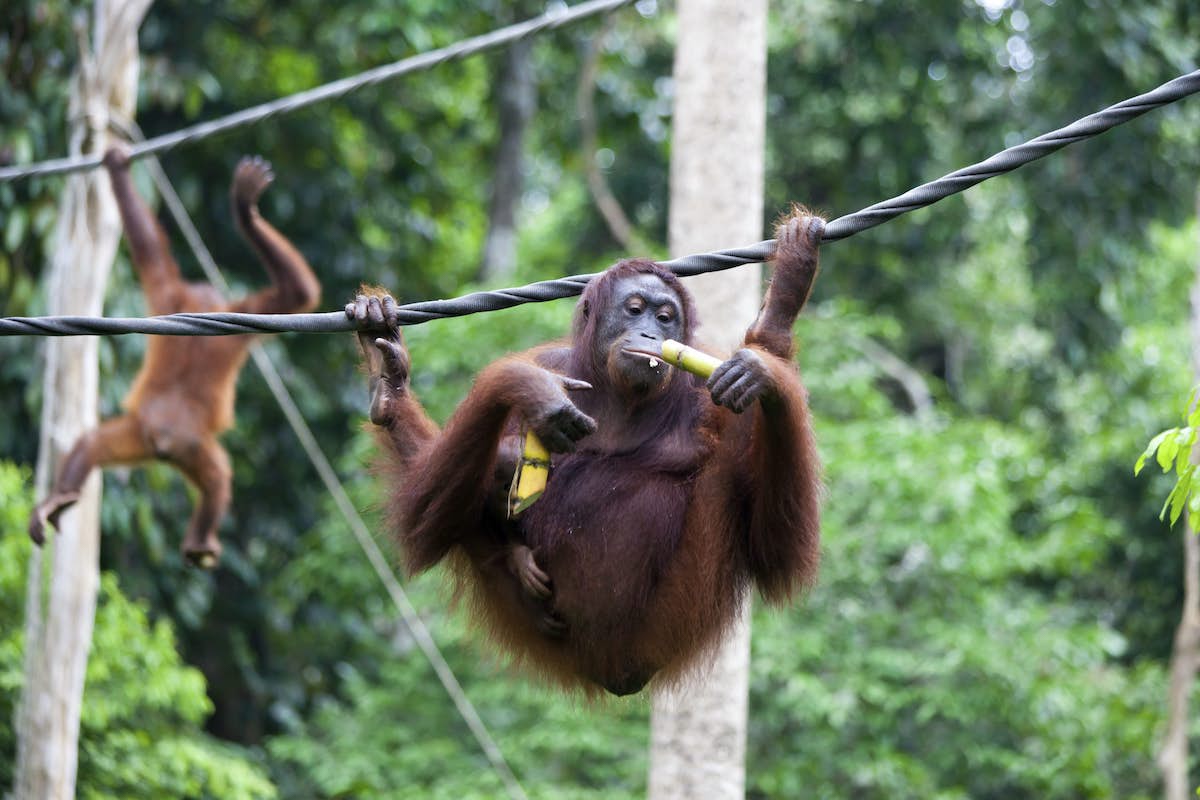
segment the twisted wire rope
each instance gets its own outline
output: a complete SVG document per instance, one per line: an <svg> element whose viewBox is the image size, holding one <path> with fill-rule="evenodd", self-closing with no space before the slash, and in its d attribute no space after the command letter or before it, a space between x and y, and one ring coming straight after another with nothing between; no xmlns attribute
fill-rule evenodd
<svg viewBox="0 0 1200 800"><path fill-rule="evenodd" d="M257 123L274 116L292 112L320 102L339 98L363 88L404 75L433 68L441 64L500 47L541 32L556 29L593 16L619 9L635 0L591 0L569 8L557 7L538 17L360 73L166 134L148 139L131 148L130 158L134 160ZM101 163L100 155L53 159L31 164L0 168L0 183L28 177L64 174L97 168Z"/></svg>
<svg viewBox="0 0 1200 800"><path fill-rule="evenodd" d="M822 242L838 241L958 193L985 180L1002 175L1074 143L1088 139L1153 110L1200 91L1200 69L1174 79L1154 89L1084 117L1071 124L996 153L985 160L960 169L894 197L827 223ZM288 332L323 333L355 331L358 326L341 311L282 315L219 313L185 313L146 318L22 317L0 319L0 335L118 335L136 333L171 335L217 335ZM538 282L509 289L477 292L451 299L417 302L400 306L400 325L414 325L437 319L501 310L529 302L542 302L578 295L595 274L585 274ZM658 263L685 277L767 260L775 250L774 239L743 247L682 257Z"/></svg>

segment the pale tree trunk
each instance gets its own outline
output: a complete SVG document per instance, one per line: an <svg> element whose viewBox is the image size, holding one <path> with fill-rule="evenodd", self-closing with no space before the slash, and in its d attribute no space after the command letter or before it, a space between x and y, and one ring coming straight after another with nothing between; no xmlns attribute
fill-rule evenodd
<svg viewBox="0 0 1200 800"><path fill-rule="evenodd" d="M675 101L672 126L671 197L668 243L673 256L720 249L762 239L766 53L766 0L679 0L675 65ZM749 657L749 606L748 602L710 672L681 691L657 694L653 700L649 792L651 799L697 798L719 800L744 797ZM700 340L717 351L733 350L756 315L761 299L761 267L754 266L686 280L699 305Z"/></svg>
<svg viewBox="0 0 1200 800"><path fill-rule="evenodd" d="M49 536L44 550L34 548L29 564L25 633L25 683L17 715L18 751L13 795L20 800L65 800L75 796L78 734L85 672L91 640L98 584L99 478L95 475L85 484L80 501L60 517L57 533ZM105 146L111 117L131 118L136 106L137 69L137 28L151 0L95 0L91 48L86 45L86 31L79 30L81 56L70 93L69 148L71 155L99 154ZM106 282L120 237L120 222L107 177L100 171L72 175L66 180L60 203L48 287L47 314L99 316ZM46 365L36 490L39 499L46 495L61 457L81 433L97 423L98 366L96 337L46 338ZM50 562L48 590L43 560Z"/></svg>
<svg viewBox="0 0 1200 800"><path fill-rule="evenodd" d="M1184 598L1182 616L1175 635L1171 660L1168 702L1168 728L1157 759L1164 781L1164 797L1168 800L1184 800L1189 797L1188 761L1188 715L1189 699L1200 662L1200 543L1191 525L1196 521L1185 511L1183 531L1184 557ZM1200 257L1198 257L1196 276L1191 293L1191 309L1190 332L1194 380L1200 383ZM1197 200L1197 216L1200 220L1200 194ZM1198 455L1194 448L1193 463Z"/></svg>
<svg viewBox="0 0 1200 800"><path fill-rule="evenodd" d="M493 172L489 210L489 224L483 247L479 276L481 280L496 280L508 278L515 272L517 235L516 218L524 187L524 151L526 131L536 105L536 88L531 57L532 39L526 38L514 42L505 53L504 67L497 79L499 138Z"/></svg>

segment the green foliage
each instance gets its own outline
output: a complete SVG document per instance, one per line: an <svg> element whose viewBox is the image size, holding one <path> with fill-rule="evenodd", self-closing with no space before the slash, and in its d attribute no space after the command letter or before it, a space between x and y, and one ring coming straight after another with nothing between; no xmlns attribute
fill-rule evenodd
<svg viewBox="0 0 1200 800"><path fill-rule="evenodd" d="M825 550L820 585L794 609L755 617L750 782L764 796L951 798L999 796L1060 797L1147 797L1155 779L1152 756L1163 683L1161 669L1147 665L1126 671L1112 663L1128 646L1121 634L1067 602L1048 600L1029 582L1029 576L1084 558L1104 543L1088 536L1089 517L1063 519L1032 539L1019 535L1009 523L1034 487L1019 474L1035 451L1035 442L1018 430L986 423L947 421L928 429L897 418L848 424L817 421L832 499L824 521ZM1072 552L1048 559L1047 549L1066 545Z"/></svg>
<svg viewBox="0 0 1200 800"><path fill-rule="evenodd" d="M230 800L256 800L276 797L276 790L249 753L204 735L201 725L212 710L201 672L182 664L170 626L166 621L151 622L143 605L127 599L118 588L116 576L106 572L102 577L94 634L87 669L82 713L77 793L80 798L146 797L219 798ZM23 682L23 615L30 545L25 529L31 508L28 472L0 461L0 679L0 783L11 785L15 750L14 712Z"/></svg>
<svg viewBox="0 0 1200 800"><path fill-rule="evenodd" d="M24 531L31 505L29 499L29 472L15 467L7 462L0 461L0 621L0 740L0 785L11 786L16 749L16 732L13 727L17 701L23 681L23 640L22 633L27 556L30 545Z"/></svg>
<svg viewBox="0 0 1200 800"><path fill-rule="evenodd" d="M1193 463L1191 458L1200 422L1200 406L1197 402L1200 386L1196 386L1192 392L1184 412L1185 426L1164 430L1151 439L1145 450L1137 460L1134 467L1134 475L1139 474L1149 458L1154 458L1163 473L1175 472L1176 481L1165 501L1159 516L1163 520L1170 512L1170 523L1173 527L1185 508L1189 511L1189 523L1193 530L1200 532L1200 480L1197 476L1197 465Z"/></svg>
<svg viewBox="0 0 1200 800"><path fill-rule="evenodd" d="M87 798L126 796L166 797L269 798L277 796L274 787L247 753L202 734L202 723L212 710L201 672L181 664L169 624L162 620L151 625L144 608L121 595L114 575L107 574L102 578L100 601L86 679L80 748L79 796Z"/></svg>
<svg viewBox="0 0 1200 800"><path fill-rule="evenodd" d="M321 703L304 726L271 741L269 748L283 774L278 779L286 797L306 797L316 788L321 794L371 797L492 798L504 795L503 785L428 667L408 642L388 660L375 680L367 680L348 666L344 670L346 700ZM513 769L532 798L601 798L643 795L646 768L648 707L636 699L590 709L473 662L461 641L446 647L448 658ZM437 627L441 640L447 628L454 631L453 623ZM449 638L460 639L461 630Z"/></svg>

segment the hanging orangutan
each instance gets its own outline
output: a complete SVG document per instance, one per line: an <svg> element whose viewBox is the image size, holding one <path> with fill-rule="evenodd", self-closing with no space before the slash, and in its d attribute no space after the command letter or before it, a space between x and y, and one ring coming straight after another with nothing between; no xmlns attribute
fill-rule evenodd
<svg viewBox="0 0 1200 800"><path fill-rule="evenodd" d="M46 523L55 525L60 514L78 500L82 485L93 468L158 459L174 465L200 491L181 549L189 562L207 568L216 565L221 549L216 531L231 499L232 473L228 456L216 437L234 423L235 382L254 338L251 334L219 337L151 336L142 366L123 404L126 413L103 421L97 428L82 435L65 458L49 495L35 508L29 524L29 535L39 546L44 542ZM270 165L259 157L242 158L235 170L230 188L235 227L256 252L270 278L270 285L237 301L227 302L210 283L186 283L169 249L167 235L133 187L127 148L110 148L103 159L117 202L127 243L151 315L205 311L230 311L250 313L285 313L311 311L319 302L320 284L302 255L258 213L257 200L274 178Z"/></svg>
<svg viewBox="0 0 1200 800"><path fill-rule="evenodd" d="M736 352L717 367L706 383L653 357L667 339L690 343L697 318L689 294L675 275L649 260L623 260L589 283L578 305L571 339L498 360L483 371L441 432L414 397L409 381L410 361L397 325L397 303L379 290L365 289L345 311L364 328L358 335L371 377L370 417L377 433L390 515L409 572L420 572L446 559L476 622L516 661L568 688L603 689L620 696L679 678L717 645L753 585L771 602L781 602L812 582L818 566L820 473L803 386L793 362L793 323L805 303L817 272L823 221L799 209L778 226L774 273L759 315ZM551 474L541 498L518 517L509 516L508 489L521 455L522 431L533 431L551 453Z"/></svg>

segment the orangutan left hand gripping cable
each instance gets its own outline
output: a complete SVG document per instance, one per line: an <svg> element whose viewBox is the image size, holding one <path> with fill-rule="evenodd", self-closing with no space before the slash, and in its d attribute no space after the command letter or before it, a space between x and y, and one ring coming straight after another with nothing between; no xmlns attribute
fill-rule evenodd
<svg viewBox="0 0 1200 800"><path fill-rule="evenodd" d="M37 544L43 544L46 524L56 524L59 515L77 501L83 483L93 468L158 459L174 465L200 492L181 548L186 558L197 566L210 567L217 563L221 548L216 531L230 500L232 475L228 456L216 437L233 424L236 380L254 337L247 335L213 337L150 336L143 364L124 402L125 414L107 420L80 437L64 460L48 497L36 507L29 524L29 534ZM230 188L235 226L255 251L270 277L270 285L240 300L227 302L211 284L185 282L169 249L167 235L133 187L127 149L113 147L103 158L117 202L129 250L151 315L204 311L229 311L251 313L292 313L312 310L319 303L320 284L302 254L258 213L257 200L274 178L270 165L259 157L242 158L235 170Z"/></svg>
<svg viewBox="0 0 1200 800"><path fill-rule="evenodd" d="M752 585L770 601L780 602L814 579L818 563L820 478L805 392L795 366L792 327L817 275L823 221L798 209L779 226L773 278L758 318L746 333L742 348L716 368L706 382L653 356L668 339L691 345L696 318L691 298L675 275L649 260L623 260L592 281L578 303L572 339L501 359L486 368L441 432L413 396L395 300L377 290L363 290L345 312L364 327L359 337L371 374L371 417L380 443L393 523L409 570L418 572L446 559L477 623L517 661L566 687L626 694L681 676L720 641ZM509 515L509 489L527 431L533 431L551 454L551 471L542 497L518 516Z"/></svg>

